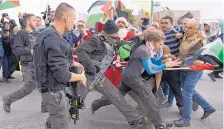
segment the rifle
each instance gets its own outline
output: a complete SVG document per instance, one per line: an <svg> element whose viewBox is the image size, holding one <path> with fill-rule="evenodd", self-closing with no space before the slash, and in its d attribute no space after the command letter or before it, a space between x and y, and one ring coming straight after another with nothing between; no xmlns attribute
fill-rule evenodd
<svg viewBox="0 0 224 129"><path fill-rule="evenodd" d="M74 121L74 124L76 124L76 121L79 120L79 109L83 109L85 107L84 100L79 94L78 91L78 82L69 82L68 85L69 86L72 88L72 94L74 95L68 94L70 93L66 93L66 95L69 99L69 103L71 107L69 111L70 115L71 115L71 119L75 120ZM79 69L77 67L73 66L70 69L71 72L75 73L79 73Z"/></svg>
<svg viewBox="0 0 224 129"><path fill-rule="evenodd" d="M103 84L103 83L105 79L104 75L105 71L109 68L112 63L114 58L112 57L114 56L105 55L101 62L98 62L93 60L94 65L99 67L100 69L101 70L97 73L96 74L93 81L87 86L90 91L92 91L95 87L96 86L101 86L102 88Z"/></svg>

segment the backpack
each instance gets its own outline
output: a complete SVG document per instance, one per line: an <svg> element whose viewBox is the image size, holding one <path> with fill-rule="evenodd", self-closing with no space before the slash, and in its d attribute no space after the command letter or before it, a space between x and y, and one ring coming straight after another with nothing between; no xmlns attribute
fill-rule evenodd
<svg viewBox="0 0 224 129"><path fill-rule="evenodd" d="M131 42L125 43L119 47L118 52L118 54L122 60L127 61L131 60L130 59L130 56L133 51L139 46L145 43L145 41L133 40Z"/></svg>
<svg viewBox="0 0 224 129"><path fill-rule="evenodd" d="M35 72L35 77L37 82L41 83L45 83L47 82L48 74L47 57L46 53L44 52L42 51L44 51L44 47L43 42L45 38L54 33L58 33L57 32L50 30L50 27L49 29L43 32L39 34L37 38L36 43L33 49L33 61Z"/></svg>

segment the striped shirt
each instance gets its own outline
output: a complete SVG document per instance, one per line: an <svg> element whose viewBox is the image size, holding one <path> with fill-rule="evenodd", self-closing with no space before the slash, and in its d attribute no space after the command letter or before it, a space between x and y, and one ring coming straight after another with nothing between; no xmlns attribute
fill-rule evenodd
<svg viewBox="0 0 224 129"><path fill-rule="evenodd" d="M184 33L184 27L180 26L177 27L176 25L175 27L173 27L170 31L164 32L166 38L164 43L170 48L170 51L172 55L178 56L179 53L180 39L177 39L176 36L177 33Z"/></svg>

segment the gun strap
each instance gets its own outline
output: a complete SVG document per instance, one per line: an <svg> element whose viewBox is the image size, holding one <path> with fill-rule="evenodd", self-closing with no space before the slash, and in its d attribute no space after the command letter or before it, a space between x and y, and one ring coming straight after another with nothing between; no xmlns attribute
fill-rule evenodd
<svg viewBox="0 0 224 129"><path fill-rule="evenodd" d="M107 43L109 42L105 40L107 39L103 38L105 37L99 36L100 40L102 41L105 46L106 50L106 55L112 57L113 57L115 52L114 51L114 46L109 43ZM100 68L102 62L100 61L92 60L92 62L94 65L99 67ZM104 57L105 59L105 56Z"/></svg>

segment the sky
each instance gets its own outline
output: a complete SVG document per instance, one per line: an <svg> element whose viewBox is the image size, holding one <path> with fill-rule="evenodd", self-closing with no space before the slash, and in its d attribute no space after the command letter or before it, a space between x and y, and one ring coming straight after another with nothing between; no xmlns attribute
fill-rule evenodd
<svg viewBox="0 0 224 129"><path fill-rule="evenodd" d="M157 10L161 10L162 7L167 7L171 10L196 10L201 11L201 19L224 19L224 0L155 0L160 2L162 6L158 7L155 7L155 11ZM16 18L17 18L18 12L29 12L41 16L40 12L44 11L46 8L47 2L48 0L20 0L21 2L21 7L19 7L3 11L9 13L11 17ZM50 4L53 9L55 9L60 2L66 2L72 5L78 12L85 13L87 14L87 11L91 4L97 0L49 0L49 4ZM132 9L134 10L134 14L137 14L140 8L136 7L137 6L129 1L131 0L122 0L122 1L127 7ZM4 12L0 11L0 14ZM140 1L142 0L138 0L136 1Z"/></svg>

